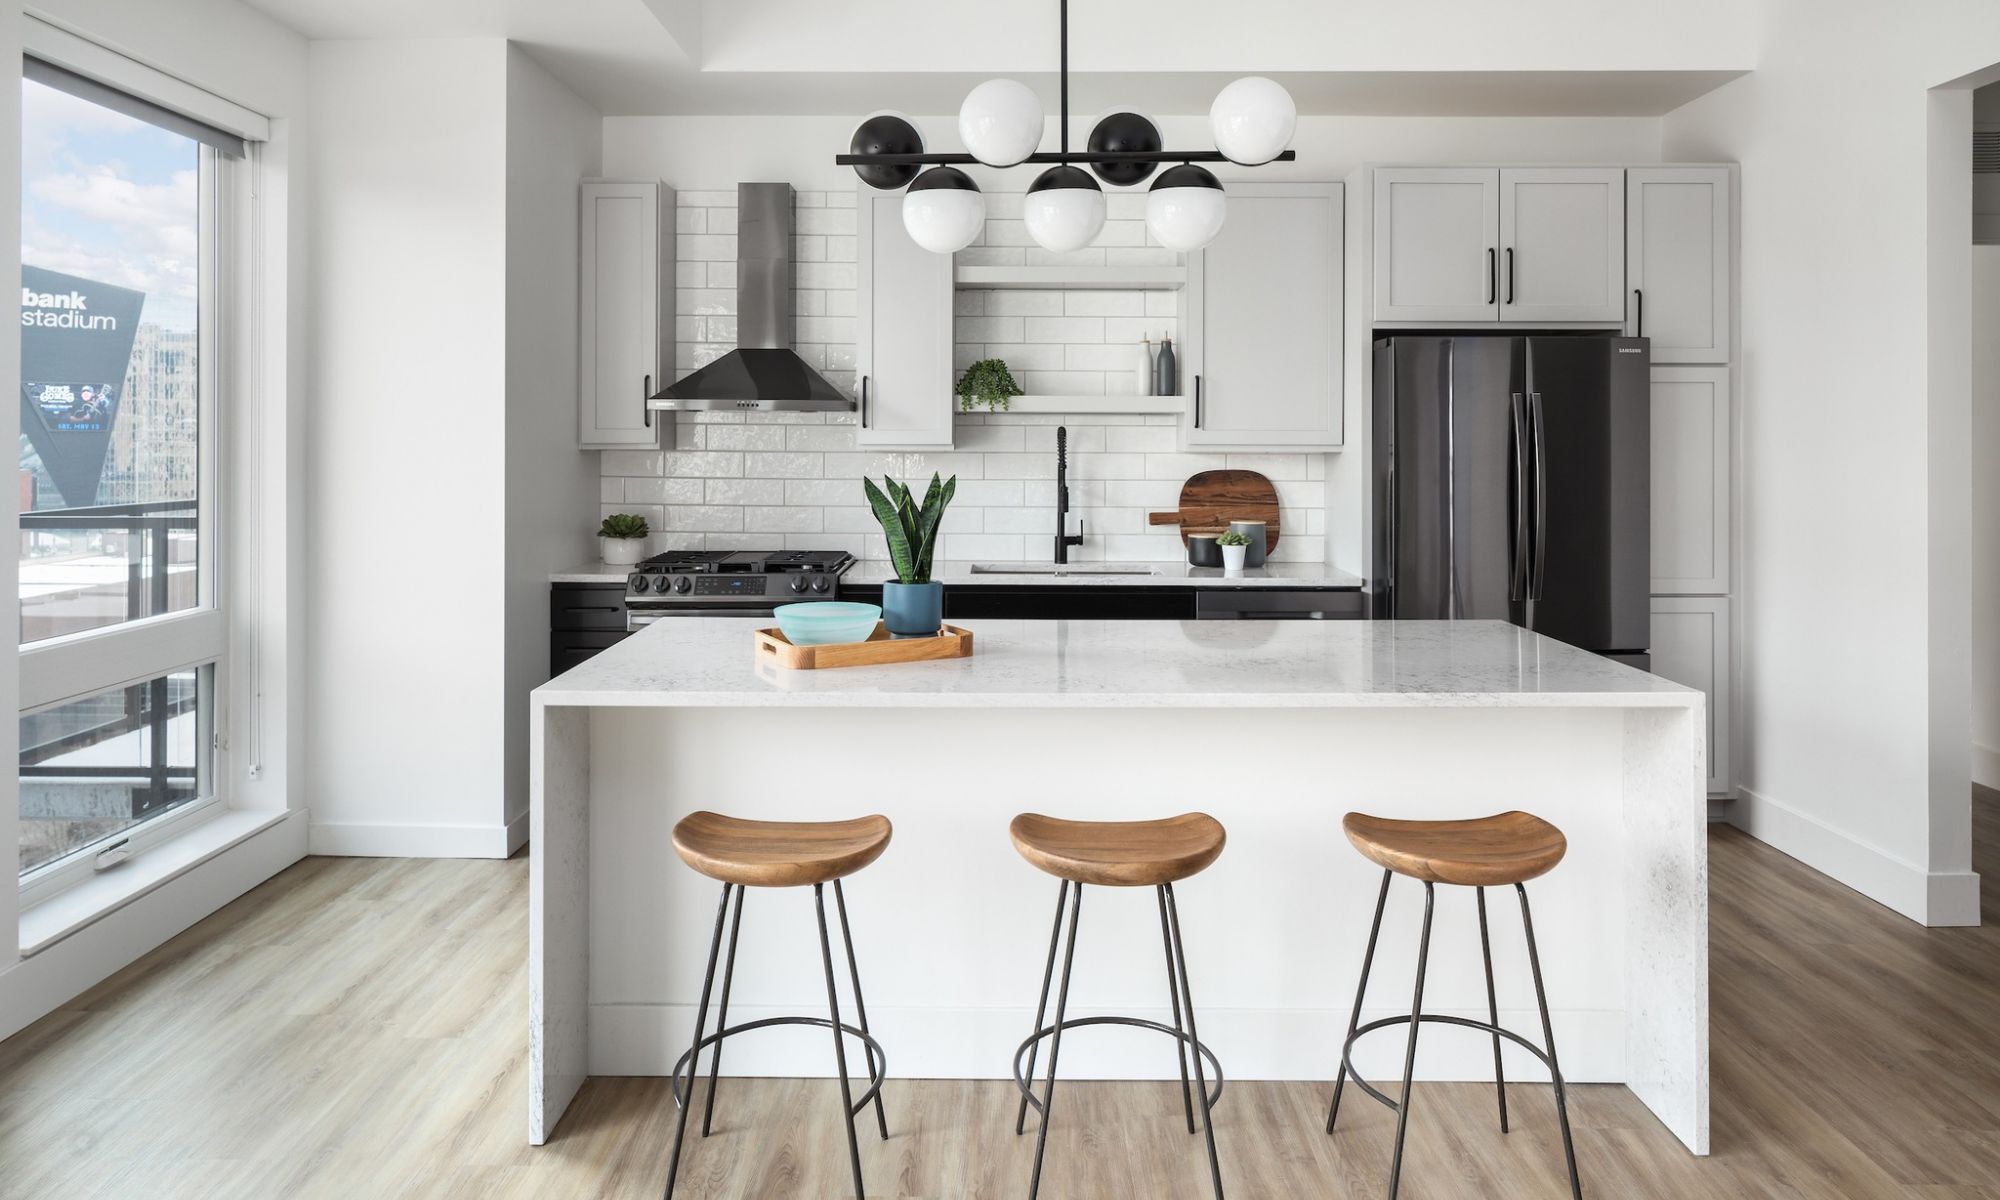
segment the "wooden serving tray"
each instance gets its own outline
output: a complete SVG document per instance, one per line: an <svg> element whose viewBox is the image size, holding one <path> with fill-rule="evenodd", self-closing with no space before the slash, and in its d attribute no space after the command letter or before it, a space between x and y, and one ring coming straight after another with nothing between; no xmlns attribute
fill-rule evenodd
<svg viewBox="0 0 2000 1200"><path fill-rule="evenodd" d="M789 642L778 628L754 630L755 652L759 660L794 669L816 669L926 661L967 657L974 653L972 632L946 624L938 637L893 638L879 621L868 639L860 642L798 646Z"/></svg>

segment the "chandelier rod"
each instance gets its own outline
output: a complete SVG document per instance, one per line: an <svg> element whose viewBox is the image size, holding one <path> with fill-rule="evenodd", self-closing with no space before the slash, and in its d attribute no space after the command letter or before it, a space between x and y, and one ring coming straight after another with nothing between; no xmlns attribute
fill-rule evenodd
<svg viewBox="0 0 2000 1200"><path fill-rule="evenodd" d="M1069 151L1069 81L1067 25L1068 0L1059 0L1060 40L1060 140L1061 152L1066 155Z"/></svg>
<svg viewBox="0 0 2000 1200"><path fill-rule="evenodd" d="M1030 163L1105 164L1128 163L1216 163L1232 161L1219 151L1177 151L1164 150L1140 152L1090 151L1068 152L1035 152L1023 161ZM968 153L925 152L904 154L865 154L843 153L835 155L834 164L844 166L886 166L973 165L980 161ZM1297 159L1296 151L1285 150L1270 162L1291 162Z"/></svg>

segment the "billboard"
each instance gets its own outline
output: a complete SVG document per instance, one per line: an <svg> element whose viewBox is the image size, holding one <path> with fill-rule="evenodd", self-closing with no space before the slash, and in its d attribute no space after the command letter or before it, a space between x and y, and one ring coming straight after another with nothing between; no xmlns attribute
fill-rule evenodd
<svg viewBox="0 0 2000 1200"><path fill-rule="evenodd" d="M21 426L68 508L95 504L111 432L125 399L123 390L145 293L23 264L22 273L21 320Z"/></svg>

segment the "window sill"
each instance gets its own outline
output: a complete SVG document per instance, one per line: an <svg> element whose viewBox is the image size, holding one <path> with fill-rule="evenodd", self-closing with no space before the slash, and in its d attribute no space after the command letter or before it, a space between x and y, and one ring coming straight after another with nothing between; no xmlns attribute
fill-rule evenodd
<svg viewBox="0 0 2000 1200"><path fill-rule="evenodd" d="M111 870L68 889L20 914L20 952L24 959L137 900L170 881L287 818L291 811L258 810L229 810Z"/></svg>

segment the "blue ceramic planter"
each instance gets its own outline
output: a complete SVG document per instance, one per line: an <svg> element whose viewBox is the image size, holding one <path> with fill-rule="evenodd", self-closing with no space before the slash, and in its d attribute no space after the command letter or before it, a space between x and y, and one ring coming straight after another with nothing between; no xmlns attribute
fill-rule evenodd
<svg viewBox="0 0 2000 1200"><path fill-rule="evenodd" d="M937 581L915 584L906 584L891 581L883 584L882 617L885 627L895 637L928 637L937 635L942 624L942 583Z"/></svg>

